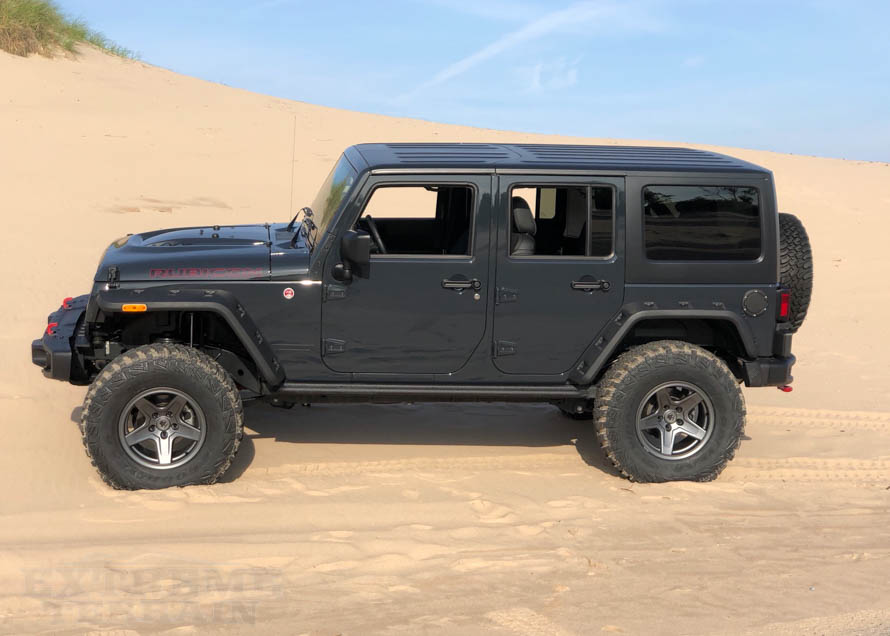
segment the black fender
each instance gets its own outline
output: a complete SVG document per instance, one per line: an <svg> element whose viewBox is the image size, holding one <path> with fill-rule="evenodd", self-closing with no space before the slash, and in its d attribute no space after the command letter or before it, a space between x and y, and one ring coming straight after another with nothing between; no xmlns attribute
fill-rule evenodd
<svg viewBox="0 0 890 636"><path fill-rule="evenodd" d="M100 289L95 296L95 307L105 313L122 313L124 304L145 304L147 312L158 311L209 312L218 315L227 323L246 350L269 389L274 391L285 381L285 374L273 351L245 309L233 294L224 290L170 286L166 285L139 289ZM87 312L87 320L96 319L92 304Z"/></svg>
<svg viewBox="0 0 890 636"><path fill-rule="evenodd" d="M645 303L631 303L624 306L586 349L569 376L571 382L580 386L590 385L609 362L620 343L635 324L648 319L707 319L727 321L732 323L740 337L743 347L750 358L757 358L756 346L749 327L745 325L741 317L735 312L723 309L647 309Z"/></svg>

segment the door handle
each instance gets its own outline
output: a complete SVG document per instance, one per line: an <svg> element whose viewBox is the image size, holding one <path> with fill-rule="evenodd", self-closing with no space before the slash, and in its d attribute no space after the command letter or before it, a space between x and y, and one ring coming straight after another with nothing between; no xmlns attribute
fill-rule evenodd
<svg viewBox="0 0 890 636"><path fill-rule="evenodd" d="M609 290L611 286L610 282L605 280L599 280L593 281L589 280L571 281L571 287L573 290L586 291L595 291L597 290L605 292Z"/></svg>
<svg viewBox="0 0 890 636"><path fill-rule="evenodd" d="M469 280L457 279L444 279L442 282L442 287L446 289L460 290L471 289L478 291L482 285L480 280L476 279Z"/></svg>

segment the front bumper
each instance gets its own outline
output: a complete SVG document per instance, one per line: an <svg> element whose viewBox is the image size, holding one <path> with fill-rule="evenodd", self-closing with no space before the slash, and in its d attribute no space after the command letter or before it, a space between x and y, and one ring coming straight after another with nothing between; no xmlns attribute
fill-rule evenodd
<svg viewBox="0 0 890 636"><path fill-rule="evenodd" d="M790 354L786 357L780 357L758 358L752 361L745 360L741 361L742 374L745 385L749 387L780 386L790 385L793 380L791 370L796 360L795 356Z"/></svg>
<svg viewBox="0 0 890 636"><path fill-rule="evenodd" d="M85 380L81 372L81 367L73 357L75 339L89 298L88 294L69 300L56 311L50 314L47 319L48 325L42 338L34 340L31 345L32 362L41 368L46 377L80 384Z"/></svg>

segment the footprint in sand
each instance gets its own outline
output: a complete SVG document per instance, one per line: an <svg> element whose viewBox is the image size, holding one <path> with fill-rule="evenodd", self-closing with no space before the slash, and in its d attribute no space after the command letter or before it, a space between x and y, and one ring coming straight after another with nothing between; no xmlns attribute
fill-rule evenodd
<svg viewBox="0 0 890 636"><path fill-rule="evenodd" d="M479 528L472 527L455 528L449 532L449 536L456 539L470 539L478 537L481 533Z"/></svg>
<svg viewBox="0 0 890 636"><path fill-rule="evenodd" d="M317 565L314 569L320 572L333 572L354 569L361 564L357 561L346 560L348 561L340 561L321 564Z"/></svg>
<svg viewBox="0 0 890 636"><path fill-rule="evenodd" d="M470 507L477 513L481 522L493 524L501 524L512 523L518 520L518 516L513 510L506 506L483 499L475 499L469 502Z"/></svg>

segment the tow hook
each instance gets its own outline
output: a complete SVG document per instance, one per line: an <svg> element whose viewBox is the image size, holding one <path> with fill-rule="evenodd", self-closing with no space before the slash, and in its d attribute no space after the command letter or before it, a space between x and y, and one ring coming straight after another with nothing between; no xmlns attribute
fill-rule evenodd
<svg viewBox="0 0 890 636"><path fill-rule="evenodd" d="M789 393L793 391L793 387L789 385L782 385L777 387L780 391L787 393Z"/></svg>

